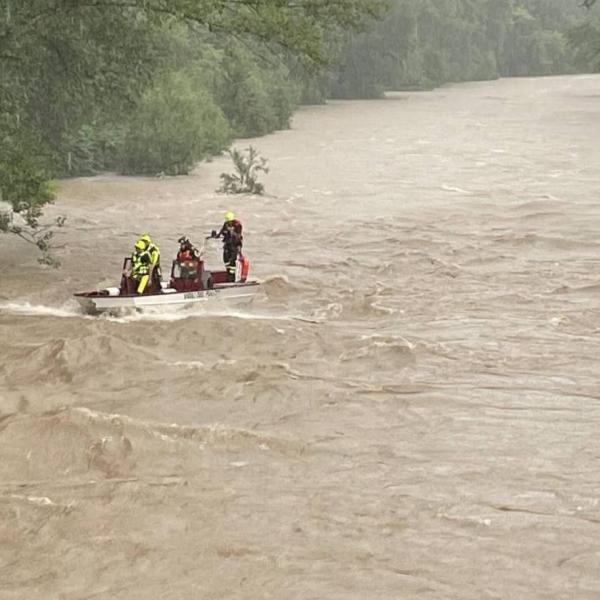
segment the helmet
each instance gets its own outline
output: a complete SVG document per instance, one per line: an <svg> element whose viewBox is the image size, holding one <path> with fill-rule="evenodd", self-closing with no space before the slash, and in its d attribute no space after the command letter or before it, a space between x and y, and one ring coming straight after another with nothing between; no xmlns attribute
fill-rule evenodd
<svg viewBox="0 0 600 600"><path fill-rule="evenodd" d="M181 245L185 244L189 244L190 242L189 238L185 236L183 236L179 238L178 243Z"/></svg>
<svg viewBox="0 0 600 600"><path fill-rule="evenodd" d="M144 242L148 245L152 242L151 237L148 235L150 234L144 233L139 239L139 240Z"/></svg>
<svg viewBox="0 0 600 600"><path fill-rule="evenodd" d="M136 249L144 251L147 247L147 243L144 240L140 238L140 239L136 241L135 246Z"/></svg>
<svg viewBox="0 0 600 600"><path fill-rule="evenodd" d="M227 212L224 214L225 221L232 221L235 219L235 215L233 212L229 211Z"/></svg>

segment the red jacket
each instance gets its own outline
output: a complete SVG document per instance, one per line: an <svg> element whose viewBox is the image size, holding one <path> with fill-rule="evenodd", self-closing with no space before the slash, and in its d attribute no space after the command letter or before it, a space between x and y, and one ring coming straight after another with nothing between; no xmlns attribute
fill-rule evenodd
<svg viewBox="0 0 600 600"><path fill-rule="evenodd" d="M223 237L224 243L233 245L241 248L243 240L242 230L243 230L242 224L239 220L235 219L232 221L225 222L218 234L217 237Z"/></svg>

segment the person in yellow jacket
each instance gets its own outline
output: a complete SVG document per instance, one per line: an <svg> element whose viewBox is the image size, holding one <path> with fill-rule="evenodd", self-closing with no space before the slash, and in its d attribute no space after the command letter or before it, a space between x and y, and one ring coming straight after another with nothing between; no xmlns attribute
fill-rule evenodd
<svg viewBox="0 0 600 600"><path fill-rule="evenodd" d="M150 278L151 256L148 250L148 243L140 239L135 242L134 251L131 257L131 267L129 271L125 271L124 275L134 280L137 283L136 294L143 294L147 288Z"/></svg>
<svg viewBox="0 0 600 600"><path fill-rule="evenodd" d="M146 243L146 250L150 256L150 268L149 273L150 281L155 281L159 289L162 276L160 261L160 249L146 232L138 240Z"/></svg>

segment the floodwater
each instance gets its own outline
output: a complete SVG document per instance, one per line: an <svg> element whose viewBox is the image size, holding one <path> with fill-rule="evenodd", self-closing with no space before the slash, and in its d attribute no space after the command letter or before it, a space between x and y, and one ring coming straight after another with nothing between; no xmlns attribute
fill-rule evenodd
<svg viewBox="0 0 600 600"><path fill-rule="evenodd" d="M600 597L600 196L600 75L463 84L430 92L393 94L383 101L334 103L300 110L291 129L253 142L270 161L266 198L224 197L213 193L229 160L221 157L183 178L126 178L107 176L64 181L50 215L67 214L69 224L58 236L61 271L36 267L34 251L15 239L0 238L0 598L36 600L261 599L287 600L406 599L596 599ZM166 264L181 233L198 241L219 223L225 209L235 210L245 225L247 252L264 287L253 306L241 309L214 305L188 311L97 318L81 315L69 295L114 282L137 234L148 231L158 240ZM219 247L209 249L219 265Z"/></svg>

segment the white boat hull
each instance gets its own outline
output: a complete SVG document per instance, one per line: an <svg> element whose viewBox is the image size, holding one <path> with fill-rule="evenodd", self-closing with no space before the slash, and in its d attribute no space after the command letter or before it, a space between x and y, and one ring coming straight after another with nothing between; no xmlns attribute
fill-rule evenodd
<svg viewBox="0 0 600 600"><path fill-rule="evenodd" d="M166 307L181 308L214 300L224 301L228 304L244 304L252 301L258 290L259 282L248 282L242 284L236 283L216 285L214 289L196 291L178 292L168 287L159 294L117 296L99 293L85 294L75 296L80 305L88 312L97 313L135 309L142 310L157 307Z"/></svg>

